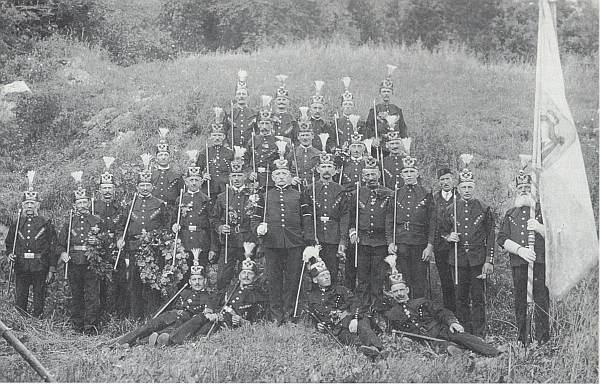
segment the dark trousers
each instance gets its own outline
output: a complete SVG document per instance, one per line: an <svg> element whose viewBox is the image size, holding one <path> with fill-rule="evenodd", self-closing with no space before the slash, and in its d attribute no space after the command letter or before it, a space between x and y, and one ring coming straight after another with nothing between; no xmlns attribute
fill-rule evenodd
<svg viewBox="0 0 600 384"><path fill-rule="evenodd" d="M235 274L235 269L237 262L245 259L244 254L244 247L229 247L228 252L227 263L225 263L224 244L223 249L220 255L218 262L217 289L220 291L227 287L230 283Z"/></svg>
<svg viewBox="0 0 600 384"><path fill-rule="evenodd" d="M403 275L407 282L410 289L410 298L416 298L429 297L429 262L422 260L422 253L427 245L419 245L397 244L398 249L397 253L399 270Z"/></svg>
<svg viewBox="0 0 600 384"><path fill-rule="evenodd" d="M436 266L440 280L443 299L443 307L452 311L452 312L456 312L456 307L455 290L452 272L452 267L448 262L449 254L454 250L446 249L435 249L435 260Z"/></svg>
<svg viewBox="0 0 600 384"><path fill-rule="evenodd" d="M361 301L361 306L369 311L381 309L383 298L383 290L385 279L385 266L388 264L383 261L387 254L387 246L371 246L359 244L357 257L358 262L357 275L358 279L357 294Z"/></svg>
<svg viewBox="0 0 600 384"><path fill-rule="evenodd" d="M338 244L321 244L321 249L319 253L320 258L323 260L329 271L331 275L331 281L332 285L336 285L338 280L339 267L339 263L337 254L338 248Z"/></svg>
<svg viewBox="0 0 600 384"><path fill-rule="evenodd" d="M440 333L436 337L442 338L450 341L471 350L481 354L485 356L494 357L499 355L499 351L494 347L490 344L486 343L483 339L466 332L458 333L452 333L447 326L442 328Z"/></svg>
<svg viewBox="0 0 600 384"><path fill-rule="evenodd" d="M355 259L355 244L350 244L346 250L345 273L345 286L353 292L355 292L356 286L356 274Z"/></svg>
<svg viewBox="0 0 600 384"><path fill-rule="evenodd" d="M132 256L129 267L130 272L129 275L128 290L129 312L130 317L134 319L139 319L145 316L150 317L157 311L160 306L162 297L160 291L151 288L141 281L139 268Z"/></svg>
<svg viewBox="0 0 600 384"><path fill-rule="evenodd" d="M366 318L358 320L357 333L351 333L348 327L344 327L340 326L340 329L334 331L340 341L345 345L358 345L373 346L382 349L383 347L383 343L373 330L370 324L370 320Z"/></svg>
<svg viewBox="0 0 600 384"><path fill-rule="evenodd" d="M288 249L278 248L271 248L265 247L264 250L269 291L270 310L274 320L281 321L285 320L293 316L295 301L299 286L301 272L303 267L302 254L305 247L296 247Z"/></svg>
<svg viewBox="0 0 600 384"><path fill-rule="evenodd" d="M119 261L118 269L113 271L112 276L112 281L105 279L100 281L100 308L102 313L115 315L121 317L126 317L128 312L127 299L127 283L126 272L124 262Z"/></svg>
<svg viewBox="0 0 600 384"><path fill-rule="evenodd" d="M180 325L176 324L175 329L169 333L170 337L169 339L171 343L176 344L181 344L187 339L192 336L197 335L206 335L209 331L213 323L210 322L202 313L195 315L192 318Z"/></svg>
<svg viewBox="0 0 600 384"><path fill-rule="evenodd" d="M49 270L44 270L37 272L33 272L26 270L21 271L15 271L15 307L21 311L27 313L28 300L30 287L33 286L33 309L32 316L36 317L40 317L43 313L45 301L46 288L45 281Z"/></svg>
<svg viewBox="0 0 600 384"><path fill-rule="evenodd" d="M534 263L533 295L535 306L532 327L534 333L531 338L543 343L548 341L550 332L549 319L549 291L545 284L545 264L538 263ZM526 334L527 300L527 285L528 265L519 265L521 266L512 267L515 296L515 304L516 320L519 331L518 341L525 342Z"/></svg>
<svg viewBox="0 0 600 384"><path fill-rule="evenodd" d="M480 275L482 270L483 265L476 265L478 266L458 267L458 279L459 283L456 292L456 312L457 318L467 332L479 337L484 338L486 325L485 302L485 279L477 279L476 276Z"/></svg>
<svg viewBox="0 0 600 384"><path fill-rule="evenodd" d="M100 307L100 298L99 300L100 287L99 280L96 274L89 270L87 264L77 264L69 263L69 269L68 278L72 293L72 308L71 321L76 329L92 327L96 325L98 320Z"/></svg>

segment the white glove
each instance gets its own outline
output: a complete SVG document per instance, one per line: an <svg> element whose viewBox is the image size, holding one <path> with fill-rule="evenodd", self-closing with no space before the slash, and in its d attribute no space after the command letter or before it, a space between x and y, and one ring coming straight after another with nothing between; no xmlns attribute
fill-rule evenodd
<svg viewBox="0 0 600 384"><path fill-rule="evenodd" d="M61 261L64 261L62 262L67 263L70 259L70 257L66 252L62 252L60 257Z"/></svg>
<svg viewBox="0 0 600 384"><path fill-rule="evenodd" d="M517 252L518 256L519 256L529 263L534 262L536 259L536 255L534 251L526 247L520 247Z"/></svg>
<svg viewBox="0 0 600 384"><path fill-rule="evenodd" d="M352 333L356 333L357 331L358 320L356 319L352 319L349 325L349 331Z"/></svg>
<svg viewBox="0 0 600 384"><path fill-rule="evenodd" d="M545 225L544 225L540 223L535 219L529 219L527 222L527 230L532 230L536 232L545 237L545 230L546 232Z"/></svg>
<svg viewBox="0 0 600 384"><path fill-rule="evenodd" d="M264 223L260 223L257 228L257 232L258 236L264 236L267 232L267 223L263 222Z"/></svg>

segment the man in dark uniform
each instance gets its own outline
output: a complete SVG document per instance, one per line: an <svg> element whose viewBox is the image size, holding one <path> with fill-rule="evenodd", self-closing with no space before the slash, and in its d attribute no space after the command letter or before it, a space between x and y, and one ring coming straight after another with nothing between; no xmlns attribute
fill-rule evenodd
<svg viewBox="0 0 600 384"><path fill-rule="evenodd" d="M350 120L353 120L349 117L355 113L355 99L352 93L350 93L348 89L350 81L350 77L344 77L342 80L345 86L345 91L341 97L341 108L342 114L336 120L334 124L333 130L336 147L341 148L344 146L349 146L351 142L351 136L355 131L364 136L366 132L365 129L365 121L357 120L355 124ZM335 136L335 131L337 128L337 136ZM356 130L354 126L354 125L356 125Z"/></svg>
<svg viewBox="0 0 600 384"><path fill-rule="evenodd" d="M343 163L343 168L341 169L340 184L350 191L354 188L355 190L356 183L360 181L360 179L364 165L364 158L366 147L363 140L363 136L356 131L351 137L349 148L350 157L347 161Z"/></svg>
<svg viewBox="0 0 600 384"><path fill-rule="evenodd" d="M163 313L157 317L150 320L140 327L121 337L115 344L122 345L127 344L131 346L149 337L148 344L155 345L180 344L195 333L206 334L214 322L218 321L217 308L217 296L205 290L206 282L204 268L197 264L192 266L189 281L191 289L185 289L179 296L173 309Z"/></svg>
<svg viewBox="0 0 600 384"><path fill-rule="evenodd" d="M441 190L433 195L437 213L437 222L434 248L435 250L435 262L440 280L443 299L443 306L453 312L456 312L455 290L452 274L452 269L449 263L449 259L454 257L454 252L453 248L445 239L441 237L439 220L447 208L453 204L456 190L455 185L454 176L452 172L449 168L443 168L438 170L437 174Z"/></svg>
<svg viewBox="0 0 600 384"><path fill-rule="evenodd" d="M275 121L273 135L288 142L288 145L297 144L296 138L298 131L298 124L294 116L289 112L289 93L284 83L288 76L282 75L278 75L277 78L281 85L276 91L275 97L276 110L272 113Z"/></svg>
<svg viewBox="0 0 600 384"><path fill-rule="evenodd" d="M311 182L313 173L315 168L319 163L319 155L322 153L312 145L314 137L314 133L311 128L307 113L308 109L307 107L300 107L301 115L299 123L298 138L299 145L295 146L287 156L287 160L291 165L291 172L294 177L298 177L297 183L300 182L304 185Z"/></svg>
<svg viewBox="0 0 600 384"><path fill-rule="evenodd" d="M349 212L346 193L344 187L332 181L335 171L335 167L331 154L322 153L320 157L320 163L317 168L320 178L315 182L315 186L309 185L306 189L310 196L310 198L315 200L317 229L317 238L321 247L320 256L322 258L331 274L331 280L333 284L337 284L338 278L339 261L337 257L344 257L348 239L349 217ZM314 190L315 196L312 195Z"/></svg>
<svg viewBox="0 0 600 384"><path fill-rule="evenodd" d="M96 327L99 319L100 311L100 287L99 276L89 268L90 264L87 257L89 248L101 245L99 235L104 232L104 223L100 217L91 214L91 208L90 199L85 190L81 185L81 178L82 172L73 172L73 176L78 184L78 189L74 191L73 207L72 216L64 225L58 237L57 251L62 252L60 257L61 261L68 264L68 279L72 294L72 308L71 321L76 331L93 334L98 332Z"/></svg>
<svg viewBox="0 0 600 384"><path fill-rule="evenodd" d="M322 87L324 83L323 81L315 81L316 89L316 94L311 97L309 113L310 117L310 126L314 136L312 143L314 147L320 151L324 151L331 152L331 150L335 145L335 137L330 125L322 119L325 113L325 100L321 92ZM319 135L328 133L329 137L326 141L326 145L324 148Z"/></svg>
<svg viewBox="0 0 600 384"><path fill-rule="evenodd" d="M330 273L322 260L318 258L316 262L310 266L311 277L318 288L310 291L307 298L307 311L312 314L312 320L319 319L316 325L319 332L326 332L327 327L343 345L360 345L360 351L367 356L375 358L380 355L384 358L389 352L384 350L383 343L373 330L370 323L369 314L361 310L360 302L356 296L346 287L332 283Z"/></svg>
<svg viewBox="0 0 600 384"><path fill-rule="evenodd" d="M486 356L495 357L499 355L498 350L480 338L465 332L462 326L451 311L436 304L431 300L426 298L409 298L409 286L404 280L402 275L395 269L395 265L392 261L392 273L389 277L390 285L390 291L387 295L391 296L395 304L390 309L386 311L385 315L390 324L391 329L450 341Z"/></svg>
<svg viewBox="0 0 600 384"><path fill-rule="evenodd" d="M390 188L394 188L397 185L400 189L404 184L404 179L402 178L403 160L406 154L403 146L410 146L410 138L401 139L397 131L390 131L387 135L386 147L390 153L383 160L383 172L384 184Z"/></svg>
<svg viewBox="0 0 600 384"><path fill-rule="evenodd" d="M16 286L15 291L15 307L26 314L30 287L33 286L33 317L42 317L45 303L46 284L53 282L56 273L57 259L55 252L56 232L51 220L45 218L39 215L40 198L38 192L34 190L33 185L34 171L28 171L29 187L27 191L23 192L23 200L21 204L21 210L17 229L17 220L11 225L7 234L6 241L9 258L14 264ZM15 246L13 254L13 243Z"/></svg>
<svg viewBox="0 0 600 384"><path fill-rule="evenodd" d="M226 287L234 276L236 264L244 259L245 243L256 244L256 239L250 227L251 211L251 199L257 200L258 196L246 185L246 175L243 158L245 150L238 147L235 159L231 163L231 170L229 174L229 189L227 194L224 192L219 195L212 210L210 220L211 226L218 236L222 245L218 261L217 289L220 291ZM225 236L227 236L227 260L225 260ZM229 215L228 220L225 215Z"/></svg>
<svg viewBox="0 0 600 384"><path fill-rule="evenodd" d="M116 256L116 243L117 239L121 238L125 219L121 206L114 201L115 187L113 174L110 171L110 167L115 159L112 157L102 157L106 165L105 172L100 175L100 182L98 191L100 195L100 199L96 200L91 213L97 215L103 220L104 227L107 233L108 244L105 245L107 259L113 261ZM127 299L126 294L127 290L126 271L124 259L120 259L116 270L112 275L112 281L105 279L101 279L100 284L100 308L106 313L112 313L121 316L126 316L127 312Z"/></svg>
<svg viewBox="0 0 600 384"><path fill-rule="evenodd" d="M179 237L181 240L183 248L191 255L191 250L198 247L201 251L199 261L202 266L206 268L208 262L215 257L217 249L217 245L211 242L211 228L209 219L210 215L211 206L209 198L200 189L203 180L201 176L202 168L193 165L187 168L187 173L185 179L186 190L182 197L181 204L178 197L176 203L179 210L180 208L180 224L176 222L177 216L173 214L171 227L174 233L179 232ZM191 265L192 258L188 256L188 263Z"/></svg>
<svg viewBox="0 0 600 384"><path fill-rule="evenodd" d="M216 107L214 109L216 115L215 122L211 124L211 128L210 139L211 145L206 147L204 152L200 150L196 164L205 174L203 179L210 180L210 193L206 190L207 186L203 188L203 192L210 197L213 202L216 196L224 191L229 178L229 170L230 164L233 159L234 154L233 150L223 145L226 138L226 133L224 129L224 125L220 122L222 113L222 108ZM207 152L208 154L208 166L207 163Z"/></svg>
<svg viewBox="0 0 600 384"><path fill-rule="evenodd" d="M233 146L238 146L245 147L248 143L254 131L254 126L256 122L256 112L248 107L247 103L249 95L249 91L246 84L247 71L241 69L238 73L238 79L236 87L235 98L236 105L233 110L233 118L228 115L226 117L227 125L226 129L228 130L229 134L233 133L232 137L230 137L228 143L233 142Z"/></svg>
<svg viewBox="0 0 600 384"><path fill-rule="evenodd" d="M391 130L388 123L387 116L397 116L395 123L394 131L399 132L399 135L402 139L408 137L407 128L403 117L402 110L394 104L390 103L390 99L393 94L394 85L391 76L396 67L388 64L388 77L381 82L379 92L383 102L375 106L376 114L372 107L367 118L366 125L369 138L379 138L374 141L373 147L381 147L386 155L388 150L382 146L382 140L385 140L387 133Z"/></svg>
<svg viewBox="0 0 600 384"><path fill-rule="evenodd" d="M272 135L273 125L272 113L270 109L271 96L262 95L263 107L259 114L258 122L259 130L259 136L253 137L248 141L245 161L249 164L253 171L250 176L250 180L257 181L260 188L264 188L270 175L275 167L274 161L278 159L280 150L277 138ZM286 144L285 151L288 151L286 141L279 141Z"/></svg>
<svg viewBox="0 0 600 384"><path fill-rule="evenodd" d="M429 297L429 262L433 260L434 239L436 226L436 212L432 194L423 187L417 184L419 173L416 159L409 156L403 158L403 167L401 175L405 185L397 190L396 201L396 207L389 210L387 219L386 228L389 254L398 254L400 269L407 278L408 283L413 286L413 298ZM394 227L395 229L395 244L394 241Z"/></svg>
<svg viewBox="0 0 600 384"><path fill-rule="evenodd" d="M455 219L452 205L447 207L441 222L441 235L450 243L458 243L458 284L456 288L456 297L457 317L464 326L466 331L480 337L484 338L486 333L485 294L485 280L489 274L493 273L494 233L494 221L490 207L486 205L474 197L475 180L471 172L466 167L459 175L459 182L458 189L460 196L456 209L457 214L456 221L457 231L454 230ZM454 257L450 257L449 262L454 267Z"/></svg>
<svg viewBox="0 0 600 384"><path fill-rule="evenodd" d="M266 298L253 284L258 273L258 268L255 262L250 258L252 254L246 254L245 260L241 262L241 270L238 276L238 283L225 289L224 294L220 301L220 305L223 309L221 312L219 322L230 328L234 328L258 321L264 315Z"/></svg>
<svg viewBox="0 0 600 384"><path fill-rule="evenodd" d="M165 128L160 128L160 141L156 146L155 167L152 172L152 183L154 187L152 195L165 202L169 208L169 214L175 210L175 203L180 191L183 187L183 181L180 174L174 171L170 165L170 150L169 145L166 140L166 135L169 130Z"/></svg>
<svg viewBox="0 0 600 384"><path fill-rule="evenodd" d="M164 201L152 196L153 187L152 180L152 175L149 169L151 154L141 154L145 170L138 173L137 188L137 193L132 210L131 203L127 206L124 212L131 212L128 229L124 236L124 240L120 239L117 243L118 248L125 248L126 253L125 260L129 276L129 287L128 291L130 308L129 315L134 319L138 319L145 315L149 315L157 309L160 303L160 293L156 290L145 287L140 278L140 271L136 261L136 255L140 249L141 241L137 238L142 234L142 230L148 231L168 229L170 217ZM148 291L145 299L143 295L144 290Z"/></svg>
<svg viewBox="0 0 600 384"><path fill-rule="evenodd" d="M545 227L542 223L542 218L539 204L536 205L531 192L531 176L521 170L516 179L516 184L518 195L515 201L515 206L507 212L501 224L497 239L498 244L509 252L515 293L515 304L516 320L519 332L518 341L526 343L527 290L528 264L533 262L533 297L535 305L532 328L535 332L529 336L532 340L542 343L548 342L550 336L549 315L549 291L545 284ZM535 232L535 240L533 249L528 248L528 236L531 231ZM534 218L531 214L531 207L535 207Z"/></svg>
<svg viewBox="0 0 600 384"><path fill-rule="evenodd" d="M380 185L379 180L381 175L379 165L376 159L372 157L366 157L362 175L365 186L360 187L358 202L358 228L355 228L355 223L351 221L350 228L350 241L353 245L358 241L357 266L357 275L358 281L357 292L365 309L370 313L381 309L385 279L384 259L387 255L386 228L386 218L389 210L393 208L393 191ZM351 207L350 212L356 212L356 189L349 198Z"/></svg>
<svg viewBox="0 0 600 384"><path fill-rule="evenodd" d="M289 320L297 321L293 316L295 295L299 287L301 271L303 267L303 251L307 245L314 245L315 237L309 200L305 194L292 187L291 182L292 177L287 165L287 161L281 157L276 163L276 168L271 175L275 186L261 195L251 220L251 226L257 237L262 238L262 243L264 250L269 291L270 311L275 321L280 325Z"/></svg>

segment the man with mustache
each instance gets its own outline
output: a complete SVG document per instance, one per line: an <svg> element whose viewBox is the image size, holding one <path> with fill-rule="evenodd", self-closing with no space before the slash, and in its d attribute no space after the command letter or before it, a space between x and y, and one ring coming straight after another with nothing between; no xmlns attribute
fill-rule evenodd
<svg viewBox="0 0 600 384"><path fill-rule="evenodd" d="M121 205L117 204L114 199L115 195L115 189L114 176L110 171L110 167L114 160L112 157L103 157L106 167L105 172L100 175L100 181L98 192L101 198L95 201L92 214L98 215L103 221L108 237L108 244L105 244L108 259L112 260L113 264L116 256L117 249L116 244L117 239L121 238L126 217L123 213ZM121 258L112 276L112 282L105 279L100 280L100 308L106 313L112 313L122 317L127 316L127 290L126 271L124 258Z"/></svg>
<svg viewBox="0 0 600 384"><path fill-rule="evenodd" d="M333 176L336 172L336 168L334 164L332 155L323 152L320 157L320 162L317 167L317 171L320 176L314 186L311 184L306 189L309 194L310 198L315 200L316 216L316 233L321 249L319 255L326 265L331 274L331 282L336 285L338 281L339 258L344 258L348 239L348 231L350 218L345 188L333 181ZM313 197L313 189L315 194Z"/></svg>
<svg viewBox="0 0 600 384"><path fill-rule="evenodd" d="M392 297L394 305L384 313L389 322L391 330L396 330L417 335L426 336L449 341L489 357L495 357L499 355L498 350L480 338L465 332L462 326L451 311L436 304L431 300L426 298L409 298L410 289L403 277L395 267L395 256L390 256L390 260L386 258L392 267L392 272L389 278L390 290L385 294ZM449 352L454 351L451 346L446 345Z"/></svg>
<svg viewBox="0 0 600 384"><path fill-rule="evenodd" d="M333 135L333 139L336 140L336 146L340 148L351 143L351 137L355 131L354 132L354 127L349 118L350 115L356 113L355 102L355 98L353 94L349 92L350 77L344 77L342 80L345 86L345 91L341 96L341 110L342 114L338 117L332 128L334 134L337 127L337 137ZM363 120L359 120L357 124L357 132L363 135L365 134L365 123Z"/></svg>
<svg viewBox="0 0 600 384"><path fill-rule="evenodd" d="M28 300L30 288L33 287L33 306L32 317L42 317L45 303L46 284L54 282L57 260L54 248L56 239L56 232L51 220L39 215L40 199L39 192L35 191L33 185L34 171L28 171L29 187L27 191L23 192L21 207L21 215L18 219L18 229L16 220L9 228L6 239L7 250L9 250L9 259L14 263L15 281L15 307L23 313L27 313ZM15 243L14 254L12 248Z"/></svg>
<svg viewBox="0 0 600 384"><path fill-rule="evenodd" d="M68 220L64 225L58 237L57 250L62 251L60 258L62 262L68 263L68 278L72 293L72 308L71 321L76 331L91 335L99 333L97 328L100 312L100 287L99 277L90 269L86 253L89 247L97 246L101 240L99 238L104 231L104 223L100 217L91 214L91 209L90 199L83 187L79 184L78 189L74 191L72 220L71 227ZM69 252L67 255L67 247Z"/></svg>
<svg viewBox="0 0 600 384"><path fill-rule="evenodd" d="M155 166L152 172L152 183L154 187L152 191L152 195L163 201L167 204L170 213L174 212L176 208L176 201L183 186L183 180L180 173L176 172L172 169L170 164L171 156L171 152L170 147L166 139L166 135L169 130L165 128L160 128L160 140L156 147Z"/></svg>
<svg viewBox="0 0 600 384"><path fill-rule="evenodd" d="M233 116L230 116L229 110L226 116L226 128L229 134L232 132L233 136L228 140L228 145L231 145L232 140L234 146L238 146L245 147L251 139L252 133L255 129L255 125L257 121L257 116L255 111L248 107L249 91L246 84L247 72L241 69L238 73L238 80L236 85L235 98L235 105L233 109Z"/></svg>
<svg viewBox="0 0 600 384"><path fill-rule="evenodd" d="M386 147L389 151L389 155L383 159L383 174L385 185L391 188L397 185L400 189L404 184L404 180L402 176L403 164L403 159L405 158L406 154L402 140L399 135L399 132L395 131L390 131L387 135ZM407 142L406 144L411 144Z"/></svg>
<svg viewBox="0 0 600 384"><path fill-rule="evenodd" d="M297 177L301 180L296 180L296 183L302 183L303 185L312 182L312 176L315 170L315 168L319 163L319 155L322 153L312 145L314 136L308 116L305 113L307 107L301 107L302 116L300 117L298 135L297 137L299 144L292 149L293 152L289 153L287 157L288 162L291 164L291 171L293 176Z"/></svg>
<svg viewBox="0 0 600 384"><path fill-rule="evenodd" d="M528 263L533 262L533 296L535 305L532 328L535 329L535 334L528 335L531 339L541 344L548 342L550 335L549 312L549 291L545 284L545 227L542 221L540 205L535 202L531 193L532 180L530 175L521 170L516 178L517 197L515 199L514 207L508 210L501 224L497 239L498 244L509 252L515 292L515 304L516 320L519 333L518 342L526 343L527 289ZM535 231L534 250L528 248L528 236L530 231ZM535 217L531 217L530 208L535 205Z"/></svg>
<svg viewBox="0 0 600 384"><path fill-rule="evenodd" d="M363 135L355 131L350 137L349 150L350 158L343 162L343 168L341 171L340 180L340 184L346 188L350 193L355 187L357 182L359 182L362 174L362 170L364 166L364 158L366 150L366 147L363 140Z"/></svg>
<svg viewBox="0 0 600 384"><path fill-rule="evenodd" d="M275 120L273 135L287 141L290 146L292 143L297 144L296 138L298 131L298 124L294 116L290 113L289 108L290 101L289 98L289 92L285 87L284 83L288 76L282 75L278 75L277 78L281 85L276 91L275 96L275 102L276 108L273 112L273 116Z"/></svg>
<svg viewBox="0 0 600 384"><path fill-rule="evenodd" d="M331 149L335 147L335 133L331 128L330 124L324 121L323 118L325 114L325 101L324 97L321 93L321 90L324 83L321 81L315 81L316 87L316 91L315 95L311 96L309 109L310 123L310 127L314 135L312 142L313 147L321 151L331 152ZM329 137L324 148L319 137L321 133L328 133Z"/></svg>
<svg viewBox="0 0 600 384"><path fill-rule="evenodd" d="M376 311L380 310L383 298L384 272L383 260L387 254L386 227L386 217L390 209L393 209L393 191L380 185L380 169L377 160L372 157L367 157L364 162L364 167L362 171L363 186L359 188L358 215L358 228L355 228L355 221L351 219L349 234L351 244L358 243L357 264L357 273L358 283L356 291L365 310L371 315ZM348 199L351 205L350 212L355 213L357 208L356 189Z"/></svg>

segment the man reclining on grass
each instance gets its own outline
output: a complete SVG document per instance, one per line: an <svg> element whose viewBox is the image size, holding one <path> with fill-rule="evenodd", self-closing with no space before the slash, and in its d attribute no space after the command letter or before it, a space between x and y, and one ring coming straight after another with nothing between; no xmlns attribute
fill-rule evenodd
<svg viewBox="0 0 600 384"><path fill-rule="evenodd" d="M195 334L207 334L212 324L218 320L218 316L215 312L218 302L216 294L208 292L205 288L206 280L204 269L201 265L193 265L191 271L189 282L191 289L186 289L181 293L174 309L166 312L157 317L150 320L142 326L121 337L115 344L120 345L127 344L131 346L147 338L150 345L180 344L187 338ZM169 333L167 327L171 327Z"/></svg>
<svg viewBox="0 0 600 384"><path fill-rule="evenodd" d="M486 356L495 358L500 353L497 349L480 338L465 332L463 327L458 321L452 312L426 298L409 299L409 289L403 277L396 268L395 263L396 255L390 255L384 260L392 266L392 273L389 277L390 289L391 293L383 292L392 297L395 303L392 308L386 311L385 315L388 320L390 329L426 337L446 340ZM451 345L447 347L450 354L457 349Z"/></svg>

